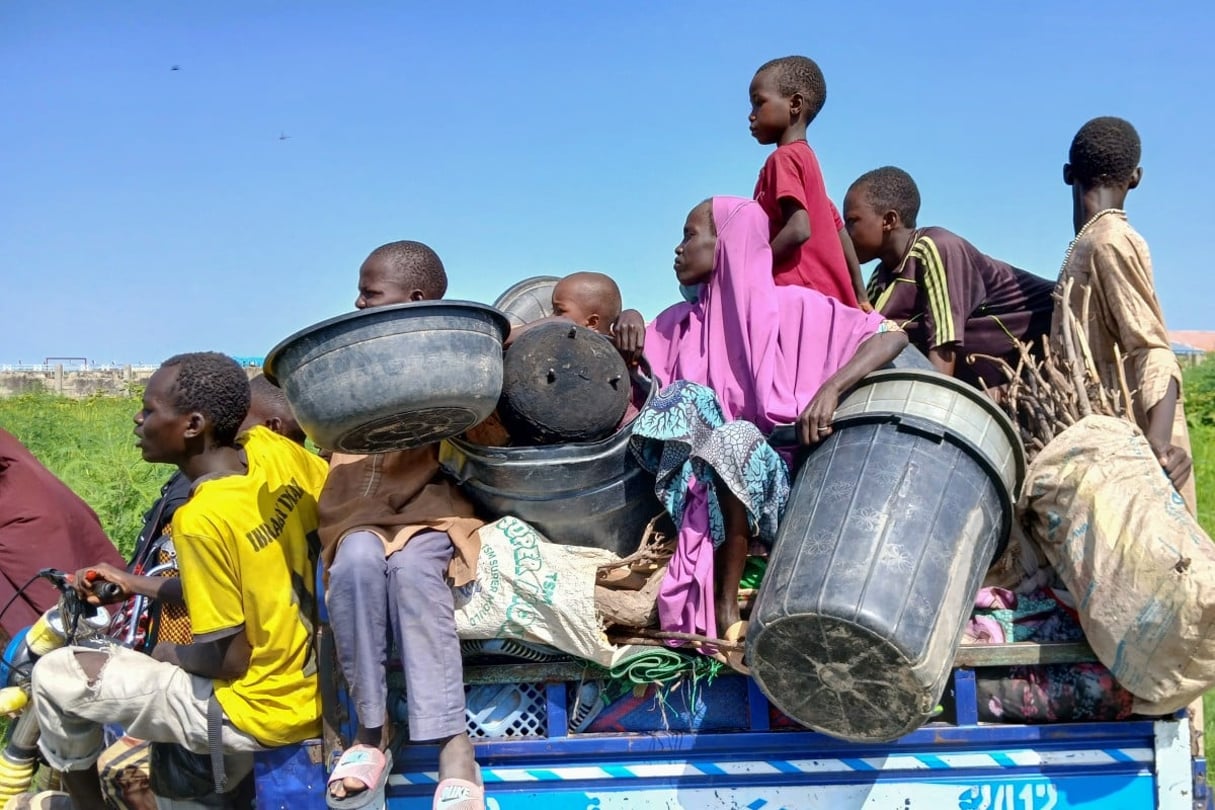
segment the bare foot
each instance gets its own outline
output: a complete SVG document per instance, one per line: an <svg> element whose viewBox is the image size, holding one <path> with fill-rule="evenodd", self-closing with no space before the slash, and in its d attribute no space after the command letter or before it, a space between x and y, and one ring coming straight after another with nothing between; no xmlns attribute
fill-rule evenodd
<svg viewBox="0 0 1215 810"><path fill-rule="evenodd" d="M329 784L329 794L335 798L340 799L355 795L373 787L358 778L351 776ZM357 744L350 747L347 751L352 751L363 748L378 748L362 744Z"/></svg>
<svg viewBox="0 0 1215 810"><path fill-rule="evenodd" d="M475 753L471 741L466 734L462 733L448 738L440 742L439 755L439 767L438 776L440 781L450 778L461 779L477 784L480 777L475 758Z"/></svg>
<svg viewBox="0 0 1215 810"><path fill-rule="evenodd" d="M359 726L348 752L361 748L380 750L383 741L384 729L381 727L370 729ZM338 799L349 797L372 787L356 777L347 777L329 785L329 794Z"/></svg>
<svg viewBox="0 0 1215 810"><path fill-rule="evenodd" d="M724 638L727 630L742 619L739 611L737 594L731 599L723 593L717 601L716 609L717 633L717 638Z"/></svg>

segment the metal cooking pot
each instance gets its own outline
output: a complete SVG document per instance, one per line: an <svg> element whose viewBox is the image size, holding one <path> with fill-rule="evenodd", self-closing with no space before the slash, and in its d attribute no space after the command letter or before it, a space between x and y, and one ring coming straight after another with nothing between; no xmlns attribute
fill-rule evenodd
<svg viewBox="0 0 1215 810"><path fill-rule="evenodd" d="M460 433L486 419L494 409L501 392L503 365L502 341L510 329L506 316L492 307L466 301L428 301L371 308L328 319L298 332L278 344L266 357L265 376L282 387L295 416L309 437L322 448L350 453L381 453L429 444Z"/></svg>

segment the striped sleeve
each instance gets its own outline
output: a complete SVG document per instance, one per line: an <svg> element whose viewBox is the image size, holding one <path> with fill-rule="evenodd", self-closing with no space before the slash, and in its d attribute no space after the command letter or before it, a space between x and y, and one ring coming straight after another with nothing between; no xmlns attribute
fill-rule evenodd
<svg viewBox="0 0 1215 810"><path fill-rule="evenodd" d="M923 293L924 321L927 332L927 346L931 349L950 344L963 342L967 317L971 309L969 303L971 283L969 265L964 256L950 257L947 247L944 251L932 237L925 235L917 239L911 250L910 258L918 264L918 281Z"/></svg>

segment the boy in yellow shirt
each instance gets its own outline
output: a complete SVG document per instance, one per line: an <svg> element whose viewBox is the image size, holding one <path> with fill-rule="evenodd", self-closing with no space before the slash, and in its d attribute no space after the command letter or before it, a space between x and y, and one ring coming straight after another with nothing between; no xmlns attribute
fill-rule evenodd
<svg viewBox="0 0 1215 810"><path fill-rule="evenodd" d="M159 644L152 657L116 646L103 650L64 648L41 658L33 670L33 700L42 733L39 744L46 761L64 773L63 782L79 810L102 810L104 803L94 762L102 748L102 723L119 723L137 738L181 745L198 754L208 753L208 720L222 713L221 745L229 784L235 784L252 768L252 752L302 741L320 734L320 706L312 635L313 575L317 545L317 498L325 476L324 464L297 444L267 431L259 431L256 466L235 439L250 402L246 373L230 358L211 352L170 357L150 380L134 429L145 461L175 464L193 484L191 498L174 515L173 528L184 594L195 637L190 645Z"/></svg>

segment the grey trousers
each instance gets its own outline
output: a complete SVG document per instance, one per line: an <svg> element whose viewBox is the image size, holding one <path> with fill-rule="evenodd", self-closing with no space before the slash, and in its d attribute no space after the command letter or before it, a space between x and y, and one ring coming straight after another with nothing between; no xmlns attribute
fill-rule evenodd
<svg viewBox="0 0 1215 810"><path fill-rule="evenodd" d="M339 545L329 576L326 598L338 658L362 727L374 728L384 725L387 698L386 667L391 651L389 630L398 642L406 682L410 739L417 741L441 739L465 732L466 724L461 652L455 624L453 595L445 576L454 549L446 532L423 531L412 537L404 548L386 557L382 541L374 533L363 531L347 535Z"/></svg>

